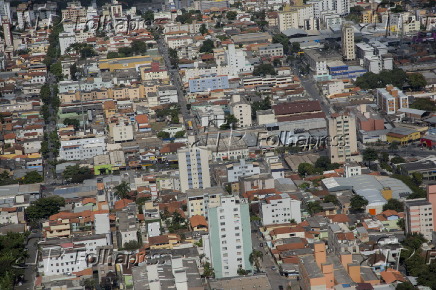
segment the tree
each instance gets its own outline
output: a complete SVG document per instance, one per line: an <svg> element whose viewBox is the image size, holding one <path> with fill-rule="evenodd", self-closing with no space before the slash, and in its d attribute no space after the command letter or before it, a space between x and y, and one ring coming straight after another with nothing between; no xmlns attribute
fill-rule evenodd
<svg viewBox="0 0 436 290"><path fill-rule="evenodd" d="M182 138L184 137L186 132L183 130L181 131L176 132L174 137L177 138Z"/></svg>
<svg viewBox="0 0 436 290"><path fill-rule="evenodd" d="M399 284L398 283L395 289L398 290L412 290L416 289L411 283L407 281L408 282L404 282Z"/></svg>
<svg viewBox="0 0 436 290"><path fill-rule="evenodd" d="M291 44L291 53L297 53L301 51L300 43L298 42L294 42L292 43Z"/></svg>
<svg viewBox="0 0 436 290"><path fill-rule="evenodd" d="M211 266L209 262L207 262L204 264L203 271L203 277L210 278L214 278L215 276L214 270Z"/></svg>
<svg viewBox="0 0 436 290"><path fill-rule="evenodd" d="M107 59L119 58L120 57L118 53L119 52L115 52L111 51L112 52L108 52L107 55Z"/></svg>
<svg viewBox="0 0 436 290"><path fill-rule="evenodd" d="M379 156L379 159L380 163L385 163L389 162L389 154L386 152L381 152Z"/></svg>
<svg viewBox="0 0 436 290"><path fill-rule="evenodd" d="M271 109L271 102L269 97L265 97L264 99L260 101L256 101L252 103L251 107L252 111L252 119L255 119L256 117L256 112L260 110L267 110Z"/></svg>
<svg viewBox="0 0 436 290"><path fill-rule="evenodd" d="M62 67L60 60L50 66L50 72L55 75L58 79L59 80L63 80Z"/></svg>
<svg viewBox="0 0 436 290"><path fill-rule="evenodd" d="M130 251L136 250L140 248L141 246L141 245L138 241L132 240L133 241L126 242L123 246L124 249Z"/></svg>
<svg viewBox="0 0 436 290"><path fill-rule="evenodd" d="M157 137L161 138L162 139L169 139L170 137L170 133L164 131L160 131L159 133L158 131Z"/></svg>
<svg viewBox="0 0 436 290"><path fill-rule="evenodd" d="M238 275L243 276L248 275L248 271L242 268L238 268L237 273Z"/></svg>
<svg viewBox="0 0 436 290"><path fill-rule="evenodd" d="M249 256L249 261L251 265L255 265L256 268L259 273L260 270L260 262L263 261L263 254L261 251L257 250L253 250L251 254Z"/></svg>
<svg viewBox="0 0 436 290"><path fill-rule="evenodd" d="M213 49L215 48L214 43L211 39L206 39L208 40L203 41L203 43L201 47L200 48L200 53L213 53Z"/></svg>
<svg viewBox="0 0 436 290"><path fill-rule="evenodd" d="M403 212L404 210L404 204L400 201L394 198L390 198L387 203L383 206L383 211L388 210L394 210L398 212Z"/></svg>
<svg viewBox="0 0 436 290"><path fill-rule="evenodd" d="M336 205L339 203L339 202L336 195L328 195L324 197L324 202L327 203L332 203Z"/></svg>
<svg viewBox="0 0 436 290"><path fill-rule="evenodd" d="M71 65L70 68L70 74L71 78L73 81L77 81L77 79L76 75L78 71L77 64L75 63Z"/></svg>
<svg viewBox="0 0 436 290"><path fill-rule="evenodd" d="M273 43L278 43L282 44L284 53L287 54L289 53L289 39L285 34L281 33L277 34L274 34L272 40Z"/></svg>
<svg viewBox="0 0 436 290"><path fill-rule="evenodd" d="M314 202L308 202L307 205L307 209L310 215L313 215L322 211L323 210L323 206L322 208L320 201L316 201Z"/></svg>
<svg viewBox="0 0 436 290"><path fill-rule="evenodd" d="M133 40L131 44L132 53L135 55L142 55L146 53L147 49L146 43L144 41L138 40Z"/></svg>
<svg viewBox="0 0 436 290"><path fill-rule="evenodd" d="M277 74L272 64L261 64L257 66L256 66L253 71L253 75L256 76L277 75L275 74Z"/></svg>
<svg viewBox="0 0 436 290"><path fill-rule="evenodd" d="M64 118L63 124L67 126L71 126L70 125L74 126L74 129L77 130L79 129L80 125L80 121L76 119L74 119L66 118L65 120Z"/></svg>
<svg viewBox="0 0 436 290"><path fill-rule="evenodd" d="M363 151L362 156L363 154L363 161L369 162L369 166L371 165L371 161L373 161L377 160L378 156L377 151L375 149L371 148L367 148Z"/></svg>
<svg viewBox="0 0 436 290"><path fill-rule="evenodd" d="M152 10L148 10L146 11L142 14L142 18L146 21L150 21L150 22L154 20L154 12Z"/></svg>
<svg viewBox="0 0 436 290"><path fill-rule="evenodd" d="M302 162L304 163L300 163L298 167L298 171L299 175L303 177L305 176L314 174L315 170L315 169L312 164Z"/></svg>
<svg viewBox="0 0 436 290"><path fill-rule="evenodd" d="M435 112L436 110L436 103L432 100L428 98L417 98L410 106L411 108L421 110L432 112Z"/></svg>
<svg viewBox="0 0 436 290"><path fill-rule="evenodd" d="M387 84L391 84L401 89L407 80L407 76L405 72L401 69L396 68L392 70L384 70L378 74L370 72L364 74L356 79L355 85L365 90L371 89L382 88L386 86Z"/></svg>
<svg viewBox="0 0 436 290"><path fill-rule="evenodd" d="M168 48L170 49L168 50L170 59L171 65L176 66L178 65L179 61L177 50L172 48Z"/></svg>
<svg viewBox="0 0 436 290"><path fill-rule="evenodd" d="M407 162L406 161L406 160L400 156L396 156L392 158L391 161L394 164L398 164Z"/></svg>
<svg viewBox="0 0 436 290"><path fill-rule="evenodd" d="M368 205L368 201L366 199L359 195L355 195L351 198L350 203L350 205L353 210L360 210L367 206Z"/></svg>
<svg viewBox="0 0 436 290"><path fill-rule="evenodd" d="M85 288L85 290L91 290L95 289L95 284L96 284L94 279L90 278L87 279L83 281L83 285Z"/></svg>
<svg viewBox="0 0 436 290"><path fill-rule="evenodd" d="M226 14L226 18L229 20L236 20L237 14L239 14L235 11L228 11Z"/></svg>
<svg viewBox="0 0 436 290"><path fill-rule="evenodd" d="M394 151L394 150L398 150L399 144L397 141L395 141L390 144L389 145L389 150Z"/></svg>
<svg viewBox="0 0 436 290"><path fill-rule="evenodd" d="M24 273L24 271L15 267L23 263L25 258L28 256L25 250L26 240L26 234L9 232L7 234L0 236L0 259L1 263L0 272L0 289L10 290L15 289L15 283Z"/></svg>
<svg viewBox="0 0 436 290"><path fill-rule="evenodd" d="M121 199L128 198L129 196L130 190L131 192L130 184L125 181L122 181L120 184L114 187L114 194L120 198Z"/></svg>
<svg viewBox="0 0 436 290"><path fill-rule="evenodd" d="M420 186L422 184L423 180L423 174L419 172L413 172L412 175L412 181L418 186Z"/></svg>
<svg viewBox="0 0 436 290"><path fill-rule="evenodd" d="M29 221L33 221L33 222L48 218L52 215L58 213L61 207L65 206L65 201L62 197L54 195L49 197L41 198L32 203L29 207L26 208L26 215Z"/></svg>
<svg viewBox="0 0 436 290"><path fill-rule="evenodd" d="M220 129L225 129L223 130L231 129L229 128L235 129L238 122L238 120L234 115L230 114L229 114L225 116L225 121L220 127Z"/></svg>
<svg viewBox="0 0 436 290"><path fill-rule="evenodd" d="M206 24L203 23L200 27L199 30L199 32L203 35L208 33L208 28L207 30Z"/></svg>
<svg viewBox="0 0 436 290"><path fill-rule="evenodd" d="M423 75L420 73L412 73L414 74L409 74L407 80L412 90L419 90L423 88L427 85L427 82Z"/></svg>
<svg viewBox="0 0 436 290"><path fill-rule="evenodd" d="M22 183L24 184L28 184L39 183L43 181L43 176L42 176L36 171L33 171L26 173L24 177L22 179Z"/></svg>
<svg viewBox="0 0 436 290"><path fill-rule="evenodd" d="M316 160L315 165L315 167L321 169L319 170L324 171L331 170L331 165L332 165L329 157L325 156L321 156Z"/></svg>
<svg viewBox="0 0 436 290"><path fill-rule="evenodd" d="M77 164L72 166L67 166L62 174L64 179L68 182L71 183L82 183L85 179L89 179L93 177L94 176L92 172L89 168L85 167L82 167Z"/></svg>

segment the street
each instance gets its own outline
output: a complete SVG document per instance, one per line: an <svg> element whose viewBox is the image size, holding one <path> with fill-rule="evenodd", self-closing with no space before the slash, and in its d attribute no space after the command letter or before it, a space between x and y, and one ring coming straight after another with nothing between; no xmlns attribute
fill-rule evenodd
<svg viewBox="0 0 436 290"><path fill-rule="evenodd" d="M265 250L266 245L264 240L260 237L260 233L256 232L251 234L252 238L253 249L261 251L263 254L263 259L261 263L261 271L266 273L272 289L277 290L281 285L285 289L287 289L290 281L286 277L279 274L279 268L269 252ZM272 267L277 267L274 271ZM263 245L263 247L260 247L261 242Z"/></svg>
<svg viewBox="0 0 436 290"><path fill-rule="evenodd" d="M14 289L19 290L30 290L34 289L34 282L36 275L36 266L38 250L37 244L42 236L41 231L40 233L39 229L37 233L31 233L28 238L26 248L29 256L26 260L26 266L27 266L24 270L24 280L21 285L15 287Z"/></svg>

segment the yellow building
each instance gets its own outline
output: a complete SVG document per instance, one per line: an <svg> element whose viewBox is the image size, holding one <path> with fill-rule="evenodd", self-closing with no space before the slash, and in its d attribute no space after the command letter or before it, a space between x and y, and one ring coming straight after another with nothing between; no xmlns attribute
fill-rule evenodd
<svg viewBox="0 0 436 290"><path fill-rule="evenodd" d="M150 237L149 239L149 243L150 249L172 249L176 246L180 244L181 240L180 236L176 234L169 234L167 235L162 235L154 237Z"/></svg>
<svg viewBox="0 0 436 290"><path fill-rule="evenodd" d="M411 141L415 141L420 139L421 135L419 131L407 128L401 127L396 127L398 128L393 128L390 132L386 134L387 142L392 143L392 142L396 142L401 144L405 144Z"/></svg>

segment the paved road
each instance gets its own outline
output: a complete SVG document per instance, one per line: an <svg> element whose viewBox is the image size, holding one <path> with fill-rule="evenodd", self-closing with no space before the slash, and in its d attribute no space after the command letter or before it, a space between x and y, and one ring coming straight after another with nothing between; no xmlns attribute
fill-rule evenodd
<svg viewBox="0 0 436 290"><path fill-rule="evenodd" d="M15 286L15 290L34 290L34 282L36 275L36 264L37 260L36 260L38 252L37 247L37 243L40 239L43 236L39 230L37 233L31 233L28 238L26 248L29 256L26 260L26 264L27 266L24 270L24 280L21 286Z"/></svg>
<svg viewBox="0 0 436 290"><path fill-rule="evenodd" d="M265 242L260 236L260 234L256 233L252 233L252 241L254 249L259 250L263 253L263 260L261 264L261 271L266 273L269 280L270 284L274 290L279 289L279 286L283 286L283 289L288 289L287 285L291 282L284 276L280 276L278 268L279 268L276 264L269 251L265 250L266 246L265 247ZM260 247L260 243L263 243L264 247ZM276 271L272 269L273 266L276 267Z"/></svg>
<svg viewBox="0 0 436 290"><path fill-rule="evenodd" d="M173 68L171 64L168 48L166 43L164 39L159 34L159 38L156 40L158 45L158 49L164 60L165 65L169 73L170 80L172 84L176 87L178 95L178 99L181 113L183 117L183 121L185 122L191 121L195 124L195 120L194 119L187 108L187 104L186 99L184 95L184 90L183 83L180 76L178 68ZM194 125L192 131L196 136L198 133L197 126Z"/></svg>

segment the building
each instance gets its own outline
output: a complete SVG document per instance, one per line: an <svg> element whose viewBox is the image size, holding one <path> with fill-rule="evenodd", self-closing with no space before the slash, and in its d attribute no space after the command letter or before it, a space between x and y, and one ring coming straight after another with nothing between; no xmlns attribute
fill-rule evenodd
<svg viewBox="0 0 436 290"><path fill-rule="evenodd" d="M328 119L328 130L330 138L330 142L329 149L331 161L333 163L343 163L353 161L359 161L359 155L357 147L356 120L354 115L348 113L340 114L336 113L331 115Z"/></svg>
<svg viewBox="0 0 436 290"><path fill-rule="evenodd" d="M354 39L354 29L353 25L348 22L347 22L342 25L342 36L341 40L342 46L342 55L344 60L355 60L356 57Z"/></svg>
<svg viewBox="0 0 436 290"><path fill-rule="evenodd" d="M398 168L401 172L401 174L406 175L412 177L414 172L421 173L424 180L436 180L436 164L435 159L430 156L430 157L417 161L413 162L409 162L401 164L398 165Z"/></svg>
<svg viewBox="0 0 436 290"><path fill-rule="evenodd" d="M252 125L252 111L251 106L243 97L242 99L240 95L232 95L232 100L230 104L230 114L234 115L237 120L238 120L237 127L251 127Z"/></svg>
<svg viewBox="0 0 436 290"><path fill-rule="evenodd" d="M202 189L211 187L210 171L209 164L209 155L208 150L203 148L197 147L192 147L190 148L182 148L177 150L179 168L180 174L180 183L181 191L185 192L189 189Z"/></svg>
<svg viewBox="0 0 436 290"><path fill-rule="evenodd" d="M196 215L200 215L208 218L208 209L217 206L221 205L221 198L225 193L222 187L210 187L212 188L198 189L191 189L187 190L187 206L189 217Z"/></svg>
<svg viewBox="0 0 436 290"><path fill-rule="evenodd" d="M244 160L246 159L242 159L241 158L240 163L235 163L227 165L227 170L228 182L232 183L234 182L238 182L240 177L253 175L260 174L260 168L258 163L248 163Z"/></svg>
<svg viewBox="0 0 436 290"><path fill-rule="evenodd" d="M304 53L306 61L310 69L313 73L314 78L321 81L329 80L331 77L328 69L327 62L339 61L342 60L342 56L336 52L324 52L317 49L305 49Z"/></svg>
<svg viewBox="0 0 436 290"><path fill-rule="evenodd" d="M238 269L243 269L247 271L252 271L252 266L249 261L249 257L252 251L251 227L248 200L235 196L221 197L221 205L213 208L209 208L209 234L203 237L203 243L206 256L210 261L214 270L216 279L238 276Z"/></svg>
<svg viewBox="0 0 436 290"><path fill-rule="evenodd" d="M326 247L324 242L314 243L314 256L308 255L304 256L299 259L299 278L300 284L302 289L311 289L309 290L333 288L334 284L333 282L334 278L333 264L327 263L326 252Z"/></svg>
<svg viewBox="0 0 436 290"><path fill-rule="evenodd" d="M102 155L106 153L106 142L104 137L98 137L94 138L86 138L74 140L61 141L61 146L59 154L59 158L63 160L84 160L98 155Z"/></svg>
<svg viewBox="0 0 436 290"><path fill-rule="evenodd" d="M209 91L211 91L221 89L228 89L229 87L228 76L220 75L222 76L209 76L192 79L189 80L189 89L190 93Z"/></svg>
<svg viewBox="0 0 436 290"><path fill-rule="evenodd" d="M262 56L266 56L279 57L283 56L284 52L283 51L283 45L279 43L272 43L274 44L269 44L266 46L260 47L258 51L259 55Z"/></svg>
<svg viewBox="0 0 436 290"><path fill-rule="evenodd" d="M434 229L433 220L433 208L432 203L428 201L424 198L418 198L420 199L405 200L405 228L407 234L416 233L421 233L427 240L432 241L432 233Z"/></svg>
<svg viewBox="0 0 436 290"><path fill-rule="evenodd" d="M133 130L133 125L127 123L127 124L120 122L119 124L115 123L111 123L109 126L109 136L114 139L112 140L115 142L119 142L130 141L134 139Z"/></svg>
<svg viewBox="0 0 436 290"><path fill-rule="evenodd" d="M412 141L415 141L420 139L422 134L418 131L410 128L402 127L395 127L390 130L386 135L387 142L392 143L392 142L396 142L402 145L404 145Z"/></svg>
<svg viewBox="0 0 436 290"><path fill-rule="evenodd" d="M238 77L239 72L240 73L249 73L253 71L254 66L246 59L245 52L241 49L236 49L234 44L230 44L229 43L228 48L225 52L225 61L230 70L229 73L229 78L236 77Z"/></svg>
<svg viewBox="0 0 436 290"><path fill-rule="evenodd" d="M408 108L409 106L408 96L404 94L404 92L397 88L391 85L387 85L386 88L378 88L376 91L377 105L378 103L379 108L388 114L392 114L396 113L398 109Z"/></svg>
<svg viewBox="0 0 436 290"><path fill-rule="evenodd" d="M261 211L262 221L263 225L275 224L288 223L292 221L296 223L301 223L301 213L300 209L301 205L301 201L292 199L288 194L284 193L283 194L271 196L264 199L260 206Z"/></svg>

